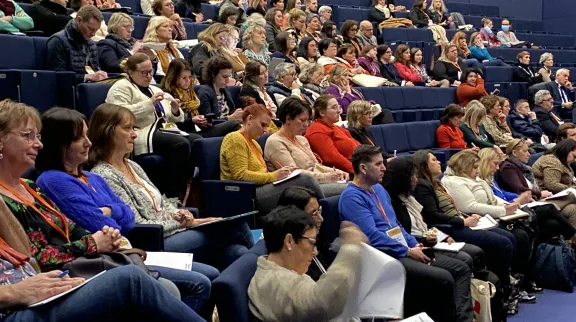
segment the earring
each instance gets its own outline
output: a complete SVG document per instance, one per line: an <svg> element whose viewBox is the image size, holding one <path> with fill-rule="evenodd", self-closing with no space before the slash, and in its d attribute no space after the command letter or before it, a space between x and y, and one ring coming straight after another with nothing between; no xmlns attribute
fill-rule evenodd
<svg viewBox="0 0 576 322"><path fill-rule="evenodd" d="M0 152L0 160L4 159L3 158L3 154L1 150Z"/></svg>

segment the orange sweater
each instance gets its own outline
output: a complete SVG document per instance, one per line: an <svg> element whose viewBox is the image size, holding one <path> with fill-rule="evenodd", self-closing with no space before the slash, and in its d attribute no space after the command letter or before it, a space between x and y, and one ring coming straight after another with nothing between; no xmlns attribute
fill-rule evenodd
<svg viewBox="0 0 576 322"><path fill-rule="evenodd" d="M467 145L463 137L463 132L457 127L453 127L450 125L441 124L438 128L436 132L436 137L439 148L455 148L466 149Z"/></svg>
<svg viewBox="0 0 576 322"><path fill-rule="evenodd" d="M484 84L484 80L478 77L476 86L472 86L466 83L462 83L457 89L456 95L458 103L463 106L466 106L469 102L473 100L477 100L484 96L489 95L485 89Z"/></svg>
<svg viewBox="0 0 576 322"><path fill-rule="evenodd" d="M307 130L305 136L309 142L313 152L319 155L322 160L323 165L337 168L348 173L354 173L350 159L354 150L359 144L350 134L347 130L337 126L327 124L320 120L316 120Z"/></svg>

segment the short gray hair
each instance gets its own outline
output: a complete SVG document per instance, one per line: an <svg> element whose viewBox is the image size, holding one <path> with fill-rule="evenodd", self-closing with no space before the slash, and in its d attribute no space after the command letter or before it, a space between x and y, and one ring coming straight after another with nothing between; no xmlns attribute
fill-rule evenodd
<svg viewBox="0 0 576 322"><path fill-rule="evenodd" d="M301 71L298 78L302 84L305 84L310 83L310 79L312 74L316 72L324 72L324 68L320 64L314 63L303 65L305 66L301 68Z"/></svg>
<svg viewBox="0 0 576 322"><path fill-rule="evenodd" d="M555 75L556 75L557 78L562 72L567 72L569 75L570 71L570 70L563 68L557 70Z"/></svg>
<svg viewBox="0 0 576 322"><path fill-rule="evenodd" d="M534 100L536 105L540 105L542 102L545 96L551 95L551 93L547 90L539 90L535 95Z"/></svg>
<svg viewBox="0 0 576 322"><path fill-rule="evenodd" d="M119 12L115 12L117 13L113 13L108 22L108 29L109 33L118 34L118 31L120 27L128 22L132 27L134 26L134 22L132 17L125 13Z"/></svg>
<svg viewBox="0 0 576 322"><path fill-rule="evenodd" d="M273 72L274 77L277 81L289 74L291 69L295 69L294 64L285 62L278 64L275 68Z"/></svg>
<svg viewBox="0 0 576 322"><path fill-rule="evenodd" d="M318 14L320 14L325 11L328 11L332 12L333 11L331 7L327 6L321 6L318 10L318 12L317 10Z"/></svg>
<svg viewBox="0 0 576 322"><path fill-rule="evenodd" d="M551 53L547 52L545 53L544 53L540 56L539 63L542 64L547 60L549 59L553 59L553 55Z"/></svg>

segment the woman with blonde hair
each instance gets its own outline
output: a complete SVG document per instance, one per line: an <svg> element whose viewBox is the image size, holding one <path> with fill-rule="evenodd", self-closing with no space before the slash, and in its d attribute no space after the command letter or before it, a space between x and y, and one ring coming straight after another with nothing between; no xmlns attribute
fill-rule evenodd
<svg viewBox="0 0 576 322"><path fill-rule="evenodd" d="M267 0L248 0L248 7L246 11L246 16L250 16L255 13L261 14L263 17L266 13L266 8L267 8L266 4Z"/></svg>
<svg viewBox="0 0 576 322"><path fill-rule="evenodd" d="M229 30L227 26L221 23L215 23L206 29L198 34L198 39L199 43L191 49L188 60L192 65L194 74L197 79L201 79L204 62L218 54L218 51L221 47L226 45L229 37Z"/></svg>
<svg viewBox="0 0 576 322"><path fill-rule="evenodd" d="M433 70L434 79L438 81L445 79L449 81L451 85L458 86L461 84L461 78L462 76L468 68L467 67L463 60L458 57L458 50L456 45L450 44L446 46L443 54L439 60L435 62Z"/></svg>
<svg viewBox="0 0 576 322"><path fill-rule="evenodd" d="M153 42L166 44L165 48L161 50L151 50L158 58L159 63L155 75L164 76L171 61L175 58L184 58L182 54L173 43L172 36L173 25L171 20L163 16L157 16L150 19L143 38L143 42Z"/></svg>
<svg viewBox="0 0 576 322"><path fill-rule="evenodd" d="M265 47L266 45L266 37L265 28L259 25L252 25L247 28L242 37L244 50L244 55L247 59L251 61L255 60L259 60L265 63L267 68L271 61L271 56L267 52Z"/></svg>
<svg viewBox="0 0 576 322"><path fill-rule="evenodd" d="M330 75L328 77L328 81L331 85L326 88L326 93L334 96L338 102L342 110L343 115L347 113L348 106L355 100L365 100L364 96L350 85L350 80L352 76L350 72L347 68L337 65L330 71Z"/></svg>
<svg viewBox="0 0 576 322"><path fill-rule="evenodd" d="M243 49L237 48L240 38L239 37L239 31L237 27L230 25L225 25L228 29L228 36L226 44L222 45L219 50L218 50L220 54L232 64L234 75L234 79L239 80L241 75L244 71L246 65L249 61L242 52ZM240 85L236 84L228 84L233 85Z"/></svg>
<svg viewBox="0 0 576 322"><path fill-rule="evenodd" d="M376 124L379 124L382 120L382 113L374 113L377 112L369 101L361 100L353 101L349 106L347 116L347 129L353 138L361 144L375 145L373 135L367 131L368 127L374 124L374 114L377 114L378 119ZM382 153L385 163L394 157L383 151ZM389 113L391 111L385 110Z"/></svg>
<svg viewBox="0 0 576 322"><path fill-rule="evenodd" d="M450 29L454 30L457 29L456 22L455 24L453 17L449 13L447 8L445 5L443 0L432 0L430 6L428 10L430 18L434 24L442 26L446 29Z"/></svg>
<svg viewBox="0 0 576 322"><path fill-rule="evenodd" d="M470 148L476 147L481 148L492 147L501 151L499 147L495 145L492 137L486 131L482 123L486 116L486 108L478 100L472 100L466 107L464 116L459 126L460 130L463 132L464 140Z"/></svg>
<svg viewBox="0 0 576 322"><path fill-rule="evenodd" d="M172 39L177 40L187 40L187 35L180 15L174 12L174 5L172 0L154 0L152 7L153 12L157 16L163 16L169 19L172 23L173 28L173 32Z"/></svg>
<svg viewBox="0 0 576 322"><path fill-rule="evenodd" d="M306 37L306 13L301 10L296 8L289 11L289 14L286 19L285 31L293 32L296 38L297 45L300 41L300 40Z"/></svg>
<svg viewBox="0 0 576 322"><path fill-rule="evenodd" d="M463 61L469 68L474 69L481 70L481 64L477 59L473 57L468 46L467 37L466 33L462 31L457 31L454 35L451 41L450 40L450 44L456 46L458 50L458 57L462 59Z"/></svg>

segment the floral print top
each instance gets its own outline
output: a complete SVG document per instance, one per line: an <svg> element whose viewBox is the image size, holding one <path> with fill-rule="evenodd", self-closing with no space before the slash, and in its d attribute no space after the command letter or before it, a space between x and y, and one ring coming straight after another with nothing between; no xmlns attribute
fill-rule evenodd
<svg viewBox="0 0 576 322"><path fill-rule="evenodd" d="M47 223L43 216L30 207L1 193L0 195L14 215L18 220L27 234L31 244L30 248L31 254L37 261L42 271L47 271L58 269L67 263L78 257L97 253L97 247L95 241L88 232L67 218L65 224L47 208L39 202L35 200L34 205L38 210L52 219L52 222L64 230L64 224L68 226L70 242L69 244L66 238ZM45 195L35 183L29 180L23 180L23 183L27 185L35 191L47 202L55 209L59 210L55 204Z"/></svg>

